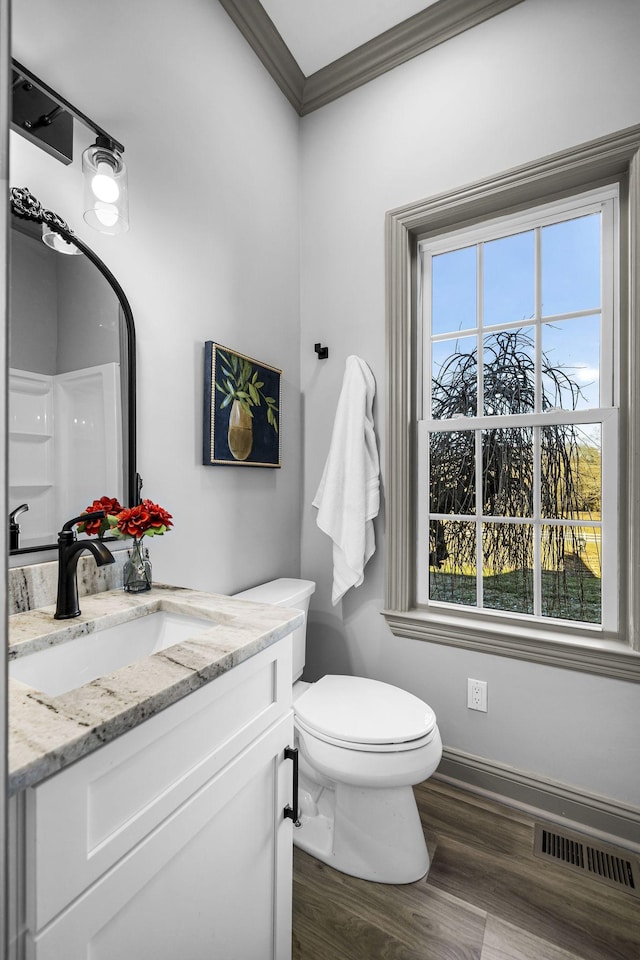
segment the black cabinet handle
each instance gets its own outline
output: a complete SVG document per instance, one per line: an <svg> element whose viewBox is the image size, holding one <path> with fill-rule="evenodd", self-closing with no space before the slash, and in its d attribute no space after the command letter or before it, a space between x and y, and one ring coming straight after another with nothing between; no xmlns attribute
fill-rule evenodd
<svg viewBox="0 0 640 960"><path fill-rule="evenodd" d="M293 747L287 746L284 752L285 759L293 761L293 769L292 773L293 779L293 806L287 805L284 809L284 819L288 818L292 820L295 827L300 827L301 823L298 812L298 749Z"/></svg>

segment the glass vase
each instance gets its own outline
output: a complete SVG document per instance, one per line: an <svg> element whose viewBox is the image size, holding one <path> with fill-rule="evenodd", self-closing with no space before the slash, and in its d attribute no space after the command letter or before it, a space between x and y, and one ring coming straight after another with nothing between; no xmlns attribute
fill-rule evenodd
<svg viewBox="0 0 640 960"><path fill-rule="evenodd" d="M149 555L148 548L143 548L141 540L134 539L133 544L128 553L128 558L124 565L123 576L123 586L125 591L134 593L150 590L152 585L152 570Z"/></svg>

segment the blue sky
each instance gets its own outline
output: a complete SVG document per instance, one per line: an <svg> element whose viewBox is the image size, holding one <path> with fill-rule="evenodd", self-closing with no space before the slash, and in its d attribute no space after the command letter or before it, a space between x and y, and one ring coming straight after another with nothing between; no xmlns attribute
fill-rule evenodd
<svg viewBox="0 0 640 960"><path fill-rule="evenodd" d="M541 227L541 291L542 317L599 309L601 297L600 282L600 213ZM525 325L535 312L534 230L529 230L484 244L483 259L484 266L483 305L485 325L511 323ZM477 257L475 245L433 257L432 273L432 332L438 334L473 328L476 324ZM598 315L574 318L543 325L542 347L552 364L562 365L584 392L577 408L599 406L598 380L600 343L600 319ZM434 371L451 352L468 350L474 343L473 338L462 338L458 341L433 343Z"/></svg>

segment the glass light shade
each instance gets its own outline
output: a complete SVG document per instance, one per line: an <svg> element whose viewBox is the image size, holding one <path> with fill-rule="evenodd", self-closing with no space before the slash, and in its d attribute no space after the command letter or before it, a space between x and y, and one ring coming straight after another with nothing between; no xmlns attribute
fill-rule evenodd
<svg viewBox="0 0 640 960"><path fill-rule="evenodd" d="M103 162L98 162L98 170L103 171L96 174L91 181L91 186L93 194L100 200L109 203L117 202L120 192L118 184L112 174L112 170L110 166Z"/></svg>
<svg viewBox="0 0 640 960"><path fill-rule="evenodd" d="M68 242L65 238L55 231L45 222L42 223L42 241L49 247L60 253L70 255L81 255L82 251L76 247L73 243Z"/></svg>
<svg viewBox="0 0 640 960"><path fill-rule="evenodd" d="M126 166L119 151L112 146L106 146L99 137L97 142L85 150L82 156L82 166L84 181L84 220L92 227L102 233L113 235L125 232L129 227L127 176Z"/></svg>

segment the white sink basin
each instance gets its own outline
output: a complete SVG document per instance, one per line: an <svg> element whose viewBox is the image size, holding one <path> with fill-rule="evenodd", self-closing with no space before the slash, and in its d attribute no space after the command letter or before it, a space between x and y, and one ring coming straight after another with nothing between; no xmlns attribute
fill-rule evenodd
<svg viewBox="0 0 640 960"><path fill-rule="evenodd" d="M190 638L214 626L214 621L165 611L159 611L16 658L9 663L9 676L53 697L81 686L97 678L111 673L123 667Z"/></svg>

